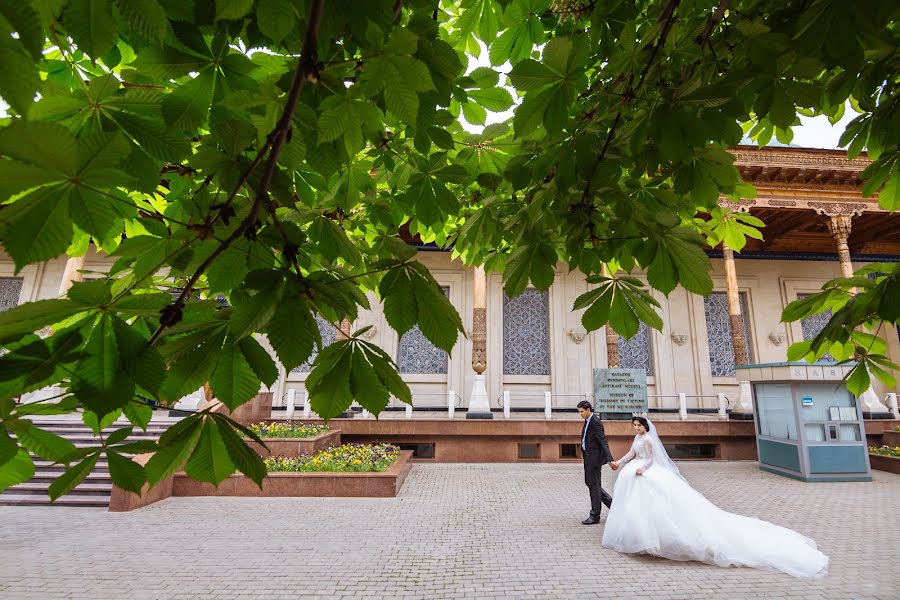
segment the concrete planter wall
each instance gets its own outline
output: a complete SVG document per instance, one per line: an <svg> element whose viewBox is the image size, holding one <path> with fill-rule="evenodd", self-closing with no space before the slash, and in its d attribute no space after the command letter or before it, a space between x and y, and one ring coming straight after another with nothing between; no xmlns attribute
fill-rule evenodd
<svg viewBox="0 0 900 600"><path fill-rule="evenodd" d="M887 430L883 432L882 440L882 444L888 446L895 447L900 446L900 431L891 431Z"/></svg>
<svg viewBox="0 0 900 600"><path fill-rule="evenodd" d="M312 454L341 444L341 430L333 430L310 437L302 438L263 438L268 450L252 440L246 440L247 445L253 449L264 458L272 456L282 456L292 458L305 454Z"/></svg>
<svg viewBox="0 0 900 600"><path fill-rule="evenodd" d="M884 471L896 474L900 474L900 457L889 456L873 454L869 454L871 468L877 470Z"/></svg>
<svg viewBox="0 0 900 600"><path fill-rule="evenodd" d="M109 508L109 512L126 512L138 509L169 497L202 496L235 497L395 497L399 492L412 466L410 462L412 451L401 451L399 459L385 471L378 473L306 472L273 472L264 480L262 490L250 479L241 474L232 476L220 483L218 488L208 483L194 481L182 472L160 482L150 490L146 485L141 496L113 486ZM144 463L151 455L143 455Z"/></svg>
<svg viewBox="0 0 900 600"><path fill-rule="evenodd" d="M273 472L264 480L262 489L244 475L233 475L222 482L216 487L208 483L194 481L181 472L175 475L172 496L218 496L241 497L395 497L400 490L411 467L410 461L412 451L403 451L397 461L384 472L376 473L310 472Z"/></svg>

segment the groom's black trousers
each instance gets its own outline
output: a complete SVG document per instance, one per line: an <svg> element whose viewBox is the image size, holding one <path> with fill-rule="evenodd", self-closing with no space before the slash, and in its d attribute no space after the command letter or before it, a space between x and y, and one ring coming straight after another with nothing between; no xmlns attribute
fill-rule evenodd
<svg viewBox="0 0 900 600"><path fill-rule="evenodd" d="M601 470L604 463L598 457L592 456L593 453L586 453L584 457L585 484L588 486L591 500L591 508L590 517L598 520L601 514L602 505L611 506L612 498L609 493L602 488L601 481Z"/></svg>

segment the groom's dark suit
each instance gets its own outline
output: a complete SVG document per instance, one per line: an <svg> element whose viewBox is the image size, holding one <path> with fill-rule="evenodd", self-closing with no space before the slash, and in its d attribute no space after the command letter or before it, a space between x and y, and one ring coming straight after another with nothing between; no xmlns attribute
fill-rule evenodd
<svg viewBox="0 0 900 600"><path fill-rule="evenodd" d="M590 520L599 521L602 504L611 505L612 497L601 487L601 470L603 465L614 460L609 449L602 422L597 414L592 414L589 418L585 420L582 431L584 468L585 474L585 482L589 489L591 500L591 507Z"/></svg>

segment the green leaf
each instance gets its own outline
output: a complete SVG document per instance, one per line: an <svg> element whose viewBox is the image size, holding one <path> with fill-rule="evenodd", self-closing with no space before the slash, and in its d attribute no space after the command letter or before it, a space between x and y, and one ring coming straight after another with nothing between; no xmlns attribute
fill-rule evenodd
<svg viewBox="0 0 900 600"><path fill-rule="evenodd" d="M126 404L123 410L126 417L133 425L139 427L145 432L152 418L153 412L150 406L145 404L132 401Z"/></svg>
<svg viewBox="0 0 900 600"><path fill-rule="evenodd" d="M294 8L288 0L259 0L256 10L257 23L261 32L276 42L280 42L292 32L295 26Z"/></svg>
<svg viewBox="0 0 900 600"><path fill-rule="evenodd" d="M878 195L878 202L880 207L891 212L900 210L900 160L896 160L891 174L888 178L884 186Z"/></svg>
<svg viewBox="0 0 900 600"><path fill-rule="evenodd" d="M0 71L0 94L19 115L27 115L40 85L40 77L33 61L25 52L6 45L0 45L0 63L3 67Z"/></svg>
<svg viewBox="0 0 900 600"><path fill-rule="evenodd" d="M277 310L283 290L283 281L274 289L260 291L235 307L230 323L230 331L233 338L238 340L256 332L262 331Z"/></svg>
<svg viewBox="0 0 900 600"><path fill-rule="evenodd" d="M173 474L184 465L195 449L201 436L202 424L199 418L189 417L181 422L182 427L176 430L174 426L165 433L173 432L167 437L159 439L160 449L150 458L145 466L145 471L148 481L154 485Z"/></svg>
<svg viewBox="0 0 900 600"><path fill-rule="evenodd" d="M64 25L78 48L95 60L108 52L116 43L118 36L117 25L110 12L108 0L71 0L64 12Z"/></svg>
<svg viewBox="0 0 900 600"><path fill-rule="evenodd" d="M22 446L43 459L54 462L61 462L76 450L75 446L64 438L33 425L30 427L17 430L16 435Z"/></svg>
<svg viewBox="0 0 900 600"><path fill-rule="evenodd" d="M23 449L18 451L12 459L0 464L0 492L10 487L30 480L35 475L35 468L32 459L26 450Z"/></svg>
<svg viewBox="0 0 900 600"><path fill-rule="evenodd" d="M242 427L237 423L221 415L212 415L217 421L217 430L227 450L229 459L241 472L260 486L267 475L266 469L262 460L245 442L234 430L235 426L239 428L246 434L250 431ZM256 437L257 442L261 441Z"/></svg>
<svg viewBox="0 0 900 600"><path fill-rule="evenodd" d="M161 42L169 30L169 26L165 11L157 0L116 0L116 4L119 10L119 14L130 24L133 29L152 42Z"/></svg>
<svg viewBox="0 0 900 600"><path fill-rule="evenodd" d="M559 82L561 78L560 74L532 59L527 59L516 64L510 72L508 76L511 84L519 91L529 91L538 89L551 84Z"/></svg>
<svg viewBox="0 0 900 600"><path fill-rule="evenodd" d="M667 237L664 243L660 245L660 249L665 245L677 269L679 281L686 290L702 295L707 295L714 289L710 273L710 263L709 259L699 246L673 237Z"/></svg>
<svg viewBox="0 0 900 600"><path fill-rule="evenodd" d="M212 374L210 382L216 398L232 409L237 407L251 399L259 392L261 382L252 369L241 351L237 348L235 344L226 342L225 346L219 354L215 369Z"/></svg>
<svg viewBox="0 0 900 600"><path fill-rule="evenodd" d="M0 2L0 16L4 17L11 27L17 34L18 38L31 56L34 61L40 60L44 44L44 35L38 15L29 3L4 0L6 1ZM8 66L4 63L4 68Z"/></svg>
<svg viewBox="0 0 900 600"><path fill-rule="evenodd" d="M33 122L16 120L7 126L0 128L0 154L8 158L46 168L49 171L53 171L67 175L75 175L77 170L78 144L73 134L63 126L55 123Z"/></svg>
<svg viewBox="0 0 900 600"><path fill-rule="evenodd" d="M57 323L84 311L87 308L67 299L51 299L25 303L4 311L0 312L0 341L7 342L19 338L23 335Z"/></svg>
<svg viewBox="0 0 900 600"><path fill-rule="evenodd" d="M338 341L325 348L318 354L313 369L307 377L306 384L312 409L324 419L329 419L348 409L352 401L352 396L347 375L350 371L352 356L351 341Z"/></svg>
<svg viewBox="0 0 900 600"><path fill-rule="evenodd" d="M383 302L385 317L392 328L401 336L408 331L416 324L419 311L417 303L415 284L413 282L411 272L403 267L388 272L382 280L379 286L379 292Z"/></svg>
<svg viewBox="0 0 900 600"><path fill-rule="evenodd" d="M169 401L175 401L195 391L208 381L219 357L226 332L219 327L189 335L170 344L168 348L160 348L170 367L165 381L158 392L161 399ZM175 345L181 345L184 349L173 356L165 352Z"/></svg>
<svg viewBox="0 0 900 600"><path fill-rule="evenodd" d="M0 215L0 237L2 237L5 250L14 261L18 271L32 263L46 261L65 253L73 237L72 221L69 215L67 199L60 197L58 190L44 189L36 191L6 207Z"/></svg>
<svg viewBox="0 0 900 600"><path fill-rule="evenodd" d="M104 315L93 329L85 347L87 355L78 364L78 378L99 390L112 390L119 367L119 349L113 329L111 317Z"/></svg>
<svg viewBox="0 0 900 600"><path fill-rule="evenodd" d="M174 133L167 129L161 120L124 112L116 112L112 117L123 131L147 153L152 157L169 162L178 162L188 154L191 148L189 139L181 135Z"/></svg>
<svg viewBox="0 0 900 600"><path fill-rule="evenodd" d="M306 361L312 353L314 345L322 345L317 324L310 311L309 305L299 297L286 295L271 319L266 330L268 339L286 370L290 371Z"/></svg>
<svg viewBox="0 0 900 600"><path fill-rule="evenodd" d="M49 495L52 501L68 493L83 481L93 470L100 456L100 448L89 454L82 460L66 469L64 473L51 483L49 490Z"/></svg>
<svg viewBox="0 0 900 600"><path fill-rule="evenodd" d="M215 81L215 77L212 71L206 70L166 96L161 105L163 115L168 126L179 131L194 131L205 123L210 109Z"/></svg>
<svg viewBox="0 0 900 600"><path fill-rule="evenodd" d="M250 12L254 0L216 0L216 20L231 19L239 19Z"/></svg>
<svg viewBox="0 0 900 600"><path fill-rule="evenodd" d="M143 486L147 481L147 477L143 466L133 460L114 451L110 450L107 453L110 476L116 486L123 489L140 495Z"/></svg>
<svg viewBox="0 0 900 600"><path fill-rule="evenodd" d="M493 112L501 112L510 108L513 104L513 98L507 90L502 88L490 88L488 89L472 90L468 92L469 98L474 100L487 109Z"/></svg>
<svg viewBox="0 0 900 600"><path fill-rule="evenodd" d="M846 383L848 391L858 397L864 393L870 386L871 380L865 363L861 362L856 365L847 376Z"/></svg>
<svg viewBox="0 0 900 600"><path fill-rule="evenodd" d="M267 351L264 349L254 337L249 336L240 340L239 345L244 357L259 380L268 387L272 386L278 376L278 368Z"/></svg>
<svg viewBox="0 0 900 600"><path fill-rule="evenodd" d="M235 471L235 466L229 458L228 449L218 429L217 423L212 419L205 419L198 443L191 457L185 466L185 473L193 479L212 483L216 486Z"/></svg>

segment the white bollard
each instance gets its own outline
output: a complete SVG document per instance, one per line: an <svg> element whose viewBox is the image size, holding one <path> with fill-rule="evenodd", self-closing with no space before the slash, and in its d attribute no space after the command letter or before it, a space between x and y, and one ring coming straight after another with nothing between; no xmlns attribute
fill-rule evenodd
<svg viewBox="0 0 900 600"><path fill-rule="evenodd" d="M509 391L503 391L503 407L504 419L510 419L511 401L511 395Z"/></svg>
<svg viewBox="0 0 900 600"><path fill-rule="evenodd" d="M286 419L292 419L295 411L296 393L296 389L290 389L287 393L285 416Z"/></svg>
<svg viewBox="0 0 900 600"><path fill-rule="evenodd" d="M448 411L448 418L453 420L455 411L455 398L456 396L454 390L449 390L447 395Z"/></svg>
<svg viewBox="0 0 900 600"><path fill-rule="evenodd" d="M552 410L552 394L548 391L544 391L544 415L546 420L551 420Z"/></svg>
<svg viewBox="0 0 900 600"><path fill-rule="evenodd" d="M681 421L687 420L687 410L686 393L678 393L679 411Z"/></svg>
<svg viewBox="0 0 900 600"><path fill-rule="evenodd" d="M900 419L900 410L898 410L898 402L897 393L888 393L886 397L886 402L889 407L894 419Z"/></svg>
<svg viewBox="0 0 900 600"><path fill-rule="evenodd" d="M719 419L723 420L727 420L727 399L724 393L717 393L718 413Z"/></svg>
<svg viewBox="0 0 900 600"><path fill-rule="evenodd" d="M413 406L411 403L405 405L405 418L408 419L412 419L413 413Z"/></svg>
<svg viewBox="0 0 900 600"><path fill-rule="evenodd" d="M304 408L303 409L303 418L306 419L310 418L311 413L311 409L308 391L304 390L302 392L303 404Z"/></svg>

